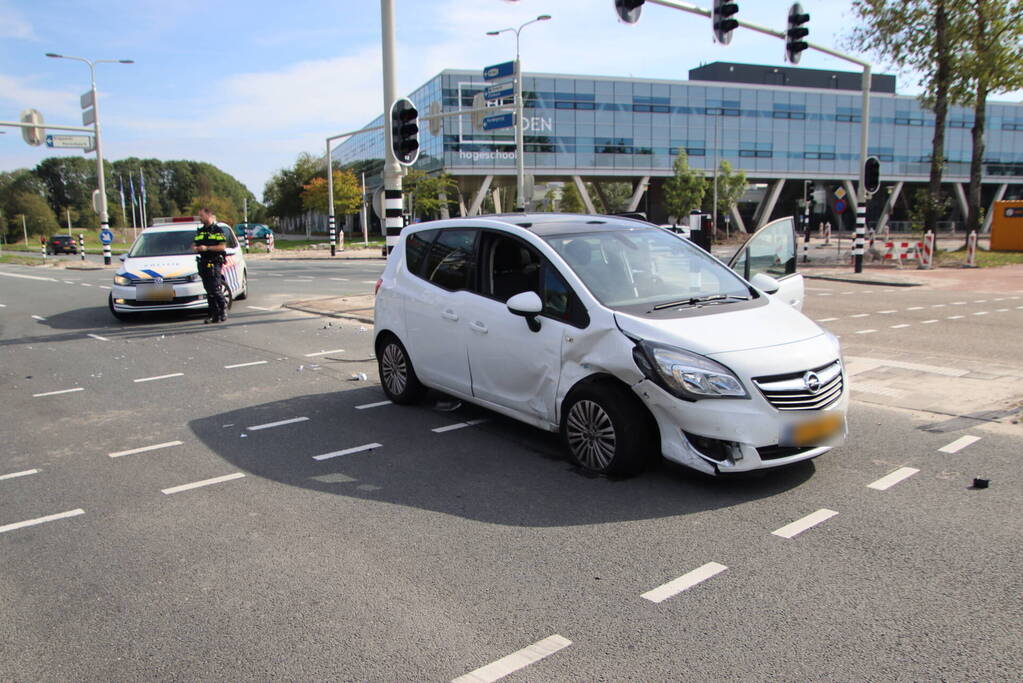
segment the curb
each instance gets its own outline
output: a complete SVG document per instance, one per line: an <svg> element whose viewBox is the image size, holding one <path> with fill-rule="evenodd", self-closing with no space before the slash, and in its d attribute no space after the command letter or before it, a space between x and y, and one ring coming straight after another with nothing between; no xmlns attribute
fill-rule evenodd
<svg viewBox="0 0 1023 683"><path fill-rule="evenodd" d="M831 281L847 283L870 285L893 287L912 287L923 286L924 283L915 282L874 280L858 279L834 275L808 275L804 270L803 275L805 279L810 279Z"/></svg>

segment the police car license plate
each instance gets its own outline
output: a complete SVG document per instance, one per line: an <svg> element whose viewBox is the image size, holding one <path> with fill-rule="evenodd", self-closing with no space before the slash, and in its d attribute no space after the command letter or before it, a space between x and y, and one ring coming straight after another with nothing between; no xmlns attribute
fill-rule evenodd
<svg viewBox="0 0 1023 683"><path fill-rule="evenodd" d="M160 301L164 302L173 300L175 295L173 286L164 284L159 285L153 284L141 284L136 286L136 299L140 301Z"/></svg>
<svg viewBox="0 0 1023 683"><path fill-rule="evenodd" d="M844 417L839 413L830 413L820 417L805 421L790 424L784 429L779 444L783 446L805 447L822 445L826 445L829 440L841 434L845 426Z"/></svg>

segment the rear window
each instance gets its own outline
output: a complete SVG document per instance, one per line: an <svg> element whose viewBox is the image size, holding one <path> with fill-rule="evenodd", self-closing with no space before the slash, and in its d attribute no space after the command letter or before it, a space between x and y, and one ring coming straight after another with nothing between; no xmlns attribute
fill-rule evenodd
<svg viewBox="0 0 1023 683"><path fill-rule="evenodd" d="M442 230L434 241L426 256L426 269L424 275L431 283L452 291L467 288L474 274L474 252L478 231L474 229L468 230Z"/></svg>
<svg viewBox="0 0 1023 683"><path fill-rule="evenodd" d="M419 275L430 244L436 236L437 230L428 230L426 231L415 232L408 235L405 242L405 256L407 268L410 273Z"/></svg>

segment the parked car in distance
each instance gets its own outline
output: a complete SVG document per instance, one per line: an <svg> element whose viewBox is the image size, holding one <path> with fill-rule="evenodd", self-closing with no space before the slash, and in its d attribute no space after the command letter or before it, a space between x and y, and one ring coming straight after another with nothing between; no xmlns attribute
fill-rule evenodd
<svg viewBox="0 0 1023 683"><path fill-rule="evenodd" d="M804 294L803 276L796 271L796 237L791 217L769 222L741 246L728 265L682 237L650 223L618 217L557 214L515 214L436 221L405 227L377 285L375 347L383 391L395 404L415 403L427 386L560 435L572 460L584 469L607 474L633 474L659 456L712 475L784 466L817 457L844 440L849 399L839 340L800 312Z"/></svg>
<svg viewBox="0 0 1023 683"><path fill-rule="evenodd" d="M272 230L267 226L263 224L253 223L239 223L234 226L235 235L240 237L244 234L247 239L265 239L273 234Z"/></svg>
<svg viewBox="0 0 1023 683"><path fill-rule="evenodd" d="M46 243L46 254L59 254L63 253L74 254L78 254L78 249L77 244L73 236L69 235L54 235L49 238Z"/></svg>

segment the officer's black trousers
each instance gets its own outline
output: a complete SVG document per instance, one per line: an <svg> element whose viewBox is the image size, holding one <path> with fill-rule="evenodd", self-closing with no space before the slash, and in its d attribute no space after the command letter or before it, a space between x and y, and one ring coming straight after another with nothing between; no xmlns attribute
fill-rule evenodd
<svg viewBox="0 0 1023 683"><path fill-rule="evenodd" d="M215 262L199 262L199 272L206 293L209 310L209 317L215 320L226 319L227 303L224 293L224 280L222 272L222 264Z"/></svg>

